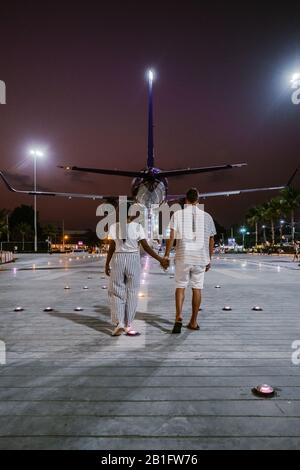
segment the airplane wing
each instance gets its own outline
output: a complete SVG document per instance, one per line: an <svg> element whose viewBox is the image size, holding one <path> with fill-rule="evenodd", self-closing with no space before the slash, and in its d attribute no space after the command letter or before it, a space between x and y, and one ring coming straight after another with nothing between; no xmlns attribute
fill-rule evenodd
<svg viewBox="0 0 300 470"><path fill-rule="evenodd" d="M274 191L283 189L287 187L287 184L282 186L267 187L259 188L242 189L236 190L232 190L216 192L199 193L199 197L200 199L204 199L210 197L226 196L239 195L245 193L259 192L266 191ZM168 195L168 200L176 200L185 198L185 194L180 194L182 195Z"/></svg>
<svg viewBox="0 0 300 470"><path fill-rule="evenodd" d="M159 174L161 176L165 177L180 176L194 174L211 172L216 171L225 170L235 168L239 168L247 165L247 163L239 163L235 164L227 164L223 165L213 166L194 168L179 169L169 170L165 170L167 171L162 170Z"/></svg>
<svg viewBox="0 0 300 470"><path fill-rule="evenodd" d="M239 168L243 166L247 165L247 163L240 163L236 164L229 164L213 166L206 167L192 168L181 169L167 170L163 170L158 173L158 176L167 177L195 174L204 173L223 170L235 168L235 167ZM145 176L145 171L131 171L115 169L105 169L91 168L72 166L58 166L58 168L64 169L68 171L75 171L92 173L97 174L102 174L118 176L135 177L141 177Z"/></svg>
<svg viewBox="0 0 300 470"><path fill-rule="evenodd" d="M86 194L75 193L61 192L35 191L31 190L18 190L12 187L1 171L0 172L0 176L8 190L12 192L17 193L34 196L34 195L39 196L43 196L56 197L54 196L62 197L66 197L70 199L75 198L82 198L96 200L103 200L103 201L118 198L115 196L106 195Z"/></svg>
<svg viewBox="0 0 300 470"><path fill-rule="evenodd" d="M133 178L135 177L139 177L144 175L144 172L140 171L130 171L115 169L107 169L89 168L73 166L58 166L58 168L60 168L64 169L68 171L76 171L92 173L119 176L124 176Z"/></svg>

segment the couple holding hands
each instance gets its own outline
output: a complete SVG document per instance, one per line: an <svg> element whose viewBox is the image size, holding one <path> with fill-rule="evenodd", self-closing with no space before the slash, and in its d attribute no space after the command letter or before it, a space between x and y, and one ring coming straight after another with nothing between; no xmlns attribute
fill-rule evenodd
<svg viewBox="0 0 300 470"><path fill-rule="evenodd" d="M169 267L169 258L171 250L176 239L175 272L176 292L175 290L176 310L175 324L171 333L180 334L182 326L182 312L186 287L190 285L192 289L192 312L190 320L186 327L192 330L200 330L197 320L201 302L201 293L203 286L205 272L209 270L214 247L214 237L216 233L215 225L211 216L200 208L198 203L199 195L197 188L190 188L186 194L184 209L176 211L173 215L170 222L170 235L166 242L166 247L164 257L159 256L148 244L144 230L141 224L134 222L135 217L128 217L126 234L120 236L118 223L112 224L109 230L110 244L106 262L105 271L110 278L108 292L112 322L115 327L111 336L119 336L124 333L131 337L139 334L132 329L133 322L137 308L141 266L140 257L140 244L146 253L158 261L164 270Z"/></svg>

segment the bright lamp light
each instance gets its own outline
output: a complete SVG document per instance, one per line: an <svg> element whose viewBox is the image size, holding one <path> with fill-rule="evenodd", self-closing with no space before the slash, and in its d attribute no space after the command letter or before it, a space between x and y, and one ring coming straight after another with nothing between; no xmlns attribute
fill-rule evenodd
<svg viewBox="0 0 300 470"><path fill-rule="evenodd" d="M30 155L37 157L42 157L44 156L44 152L42 150L38 149L32 149L29 151Z"/></svg>

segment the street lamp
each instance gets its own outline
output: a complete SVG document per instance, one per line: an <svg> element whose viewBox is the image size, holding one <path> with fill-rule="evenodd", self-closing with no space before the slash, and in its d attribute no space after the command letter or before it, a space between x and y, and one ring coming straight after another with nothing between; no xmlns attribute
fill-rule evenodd
<svg viewBox="0 0 300 470"><path fill-rule="evenodd" d="M282 242L283 236L283 226L285 223L285 221L284 220L280 220L280 242Z"/></svg>
<svg viewBox="0 0 300 470"><path fill-rule="evenodd" d="M34 191L36 194L37 188L37 159L43 157L44 155L43 151L39 149L31 149L29 154L33 156L34 166ZM37 197L35 193L34 196L34 252L37 252Z"/></svg>
<svg viewBox="0 0 300 470"><path fill-rule="evenodd" d="M264 243L266 243L267 239L266 241L266 225L262 225L264 239Z"/></svg>
<svg viewBox="0 0 300 470"><path fill-rule="evenodd" d="M240 232L242 234L243 240L242 245L243 243L243 251L245 247L245 235L247 231L248 230L244 227L241 227Z"/></svg>

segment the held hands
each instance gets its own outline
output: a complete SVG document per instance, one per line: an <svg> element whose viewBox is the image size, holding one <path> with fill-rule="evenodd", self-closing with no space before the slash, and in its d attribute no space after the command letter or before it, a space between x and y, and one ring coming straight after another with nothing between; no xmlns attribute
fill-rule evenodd
<svg viewBox="0 0 300 470"><path fill-rule="evenodd" d="M107 276L111 276L110 275L111 270L109 264L106 264L105 267L105 273Z"/></svg>
<svg viewBox="0 0 300 470"><path fill-rule="evenodd" d="M168 269L169 265L169 259L165 257L164 258L160 258L159 263L160 261L161 266L164 270Z"/></svg>
<svg viewBox="0 0 300 470"><path fill-rule="evenodd" d="M206 264L206 269L205 270L206 272L210 270L211 268L211 264L210 262L207 266Z"/></svg>

